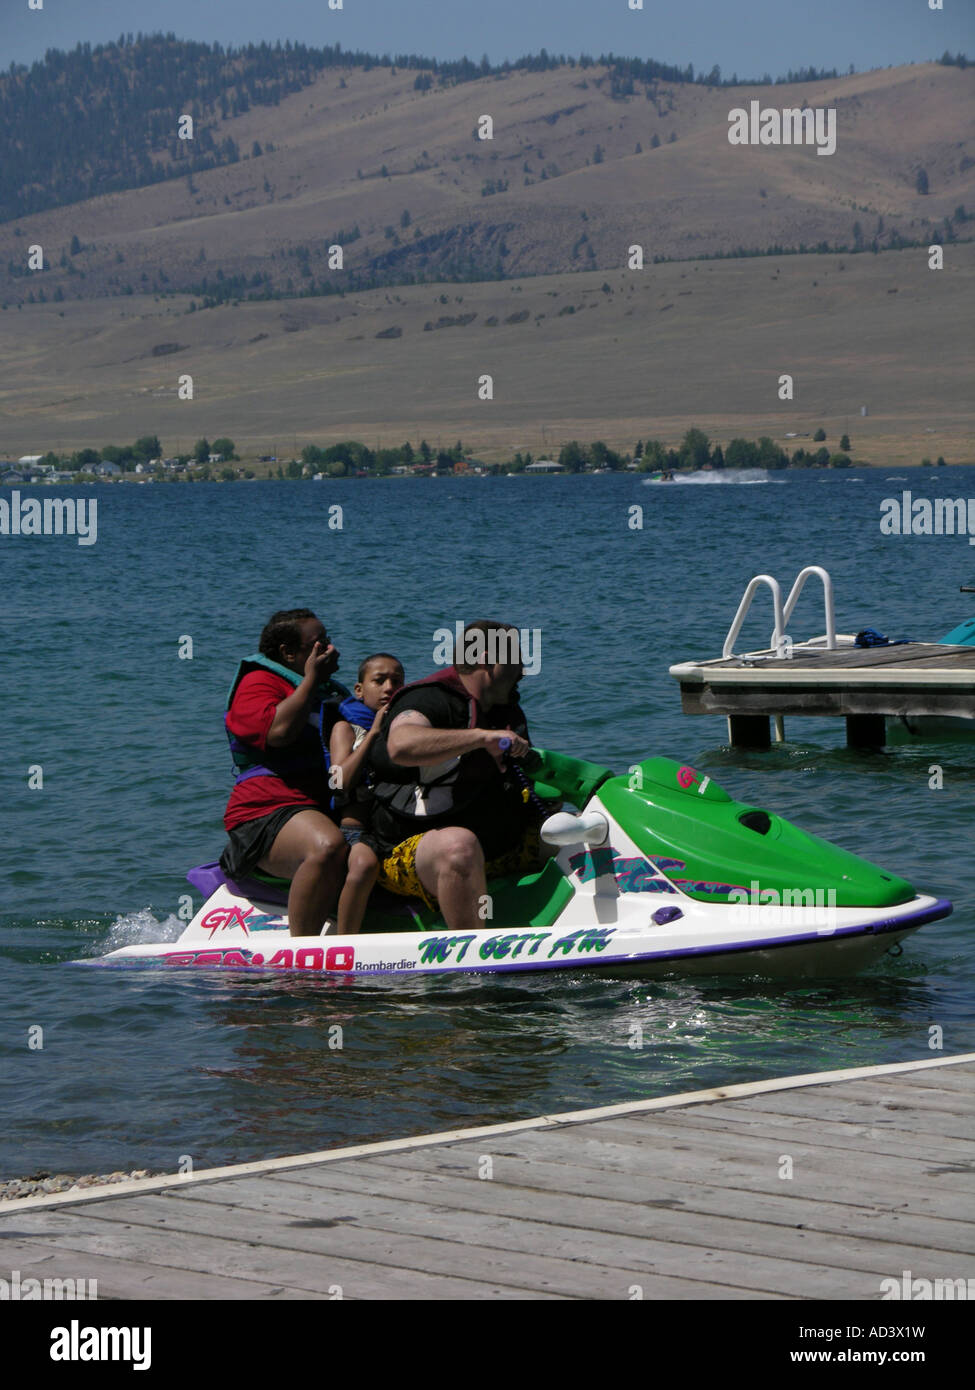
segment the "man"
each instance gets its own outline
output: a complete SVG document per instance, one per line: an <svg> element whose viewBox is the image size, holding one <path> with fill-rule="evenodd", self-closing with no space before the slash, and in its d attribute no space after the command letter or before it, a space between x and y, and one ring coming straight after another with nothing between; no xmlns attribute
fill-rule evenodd
<svg viewBox="0 0 975 1390"><path fill-rule="evenodd" d="M461 658L451 667L401 689L392 699L370 760L376 778L373 829L384 855L379 881L388 890L419 898L441 911L451 931L464 931L485 926L478 911L488 877L525 869L540 862L537 821L518 778L506 769L507 758L525 757L530 748L527 725L515 691L523 672L515 628L483 619L466 627Z"/></svg>
<svg viewBox="0 0 975 1390"><path fill-rule="evenodd" d="M323 709L337 719L337 705L328 703L348 696L346 689L330 679L340 659L322 623L310 609L275 612L261 633L258 653L242 660L228 696L225 724L235 764L237 778L223 818L230 842L219 863L230 880L245 877L256 867L269 874L291 879L288 903L289 929L293 936L318 935L327 918L334 916L348 851L340 830L328 813L331 799L322 740L330 732L323 722Z"/></svg>

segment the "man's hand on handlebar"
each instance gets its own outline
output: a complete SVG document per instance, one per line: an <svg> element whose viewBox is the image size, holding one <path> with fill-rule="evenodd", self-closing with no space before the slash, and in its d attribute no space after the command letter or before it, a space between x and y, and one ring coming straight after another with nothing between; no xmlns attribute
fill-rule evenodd
<svg viewBox="0 0 975 1390"><path fill-rule="evenodd" d="M527 740L509 730L483 730L484 746L500 768L503 768L507 758L523 758L529 753L531 746Z"/></svg>

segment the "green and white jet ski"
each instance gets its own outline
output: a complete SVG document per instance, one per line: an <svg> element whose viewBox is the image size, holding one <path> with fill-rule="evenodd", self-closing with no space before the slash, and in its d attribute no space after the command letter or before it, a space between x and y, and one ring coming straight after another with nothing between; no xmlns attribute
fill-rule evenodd
<svg viewBox="0 0 975 1390"><path fill-rule="evenodd" d="M542 823L541 838L558 853L534 873L490 881L483 927L453 933L438 914L416 901L374 893L361 935L290 936L286 908L288 883L260 875L243 883L228 882L216 864L202 865L187 876L207 899L176 941L128 946L85 964L231 970L242 973L292 971L342 977L582 970L621 975L752 974L776 977L818 977L850 973L874 962L917 928L952 913L950 901L917 892L907 881L796 827L768 810L735 801L709 777L668 758L650 758L620 776L594 764L537 749L520 765L535 794L574 805L576 811L558 810Z"/></svg>

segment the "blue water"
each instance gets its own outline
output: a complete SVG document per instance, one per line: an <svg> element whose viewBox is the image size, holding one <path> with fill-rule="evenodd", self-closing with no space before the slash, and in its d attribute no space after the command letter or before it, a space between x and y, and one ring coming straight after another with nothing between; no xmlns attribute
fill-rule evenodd
<svg viewBox="0 0 975 1390"><path fill-rule="evenodd" d="M834 574L839 631L875 626L895 637L937 638L975 610L958 586L975 581L975 550L964 537L882 537L879 501L910 487L917 496L975 496L975 469L874 471L785 474L752 484L643 486L639 475L86 488L99 504L97 544L83 548L67 537L0 538L4 715L0 743L3 794L0 881L0 1071L4 1092L0 1176L173 1167L188 1153L197 1167L533 1115L775 1075L929 1056L929 1028L940 1026L946 1053L975 1048L972 974L974 743L913 744L873 754L845 750L842 721L787 720L787 743L762 753L728 749L724 719L684 717L670 663L718 654L747 578L762 569L788 583L803 564L822 563ZM741 798L765 805L955 901L956 914L909 939L902 954L851 980L801 987L719 979L625 984L588 976L342 981L78 970L65 963L128 942L174 934L187 868L219 853L229 772L220 719L231 672L275 607L313 606L337 641L347 681L361 656L379 648L399 654L411 678L430 671L434 630L483 615L542 630L542 672L522 684L535 742L621 768L656 752L691 760ZM821 592L810 584L789 627L796 640L823 630ZM772 625L767 600L753 610L740 645L765 646ZM344 507L344 529L328 529L329 505ZM28 789L28 766L43 766L43 788ZM644 529L629 528L631 505L644 507ZM928 787L932 764L943 767L943 790ZM184 636L193 637L192 660L177 657Z"/></svg>

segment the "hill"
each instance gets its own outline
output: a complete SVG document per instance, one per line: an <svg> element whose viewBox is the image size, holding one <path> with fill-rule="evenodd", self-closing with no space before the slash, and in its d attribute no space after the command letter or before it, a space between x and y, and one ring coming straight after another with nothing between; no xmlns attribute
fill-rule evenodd
<svg viewBox="0 0 975 1390"><path fill-rule="evenodd" d="M304 301L247 303L187 314L187 300L142 298L30 306L0 316L0 457L118 443L157 432L167 453L190 448L197 438L229 435L246 456L298 454L303 446L358 438L369 444L464 442L490 461L527 447L543 458L574 437L631 449L637 438L658 437L673 445L693 423L718 441L826 429L831 447L850 432L854 457L878 464L918 463L924 455L973 462L970 397L975 244L948 248L944 271L931 271L924 250L848 256L789 256L648 266L644 271L589 272L471 285L419 285ZM794 376L795 401L779 400L779 376ZM494 400L478 399L478 380L492 375ZM178 399L179 378L193 376L193 400Z"/></svg>
<svg viewBox="0 0 975 1390"><path fill-rule="evenodd" d="M975 72L955 61L782 83L730 86L640 61L531 59L498 71L452 65L287 48L232 54L165 38L75 57L49 54L45 67L0 76L0 110L17 118L43 95L66 123L82 76L94 110L71 169L55 129L39 140L33 186L20 151L2 188L9 204L58 202L0 224L0 457L122 442L157 433L171 453L203 436L230 435L250 457L358 437L370 444L462 439L489 458L526 448L547 454L572 437L628 448L649 434L675 444L692 423L719 440L812 431L852 434L854 456L880 463L970 458L970 318L975 262L970 223L975 207ZM836 109L837 151L825 158L809 147L730 145L728 111L750 104ZM195 112L193 155L178 149L171 125L179 111ZM195 171L151 181L165 161L202 161ZM107 179L149 181L69 202ZM927 245L945 242L945 270L928 269ZM779 400L780 375L794 376L795 400ZM27 270L29 247L43 247L44 270ZM153 83L143 89L140 54L155 63ZM494 400L477 398L481 376L494 378ZM182 376L193 377L193 400L176 396ZM643 247L644 269L629 269L631 246ZM478 139L484 115L493 118L493 140Z"/></svg>
<svg viewBox="0 0 975 1390"><path fill-rule="evenodd" d="M219 112L200 121L186 155L171 128L166 149L159 152L161 106L150 107L142 136L111 137L125 104L105 98L106 148L118 162L120 179L156 164L214 160L236 150L236 162L22 216L0 226L1 302L189 292L201 304L251 297L317 295L422 280L479 280L621 267L632 244L642 244L647 258L689 258L781 249L885 247L970 235L975 194L975 71L936 63L794 84L724 87L685 81L621 80L618 68L595 64L506 71L420 88L413 68L315 66L295 57L280 79L264 74L227 98L216 78L191 97L196 70L158 70L160 93L188 96L175 106ZM837 152L822 158L810 147L735 147L728 143L728 112L753 100L778 107L829 106L837 111ZM28 270L28 247L44 247L45 270ZM493 117L493 140L476 138L481 116ZM344 268L329 268L329 246L343 245ZM60 170L66 195L81 181ZM928 193L917 191L922 170Z"/></svg>
<svg viewBox="0 0 975 1390"><path fill-rule="evenodd" d="M611 95L625 97L660 80L693 83L693 69L642 59L554 57L545 51L493 67L485 57L478 65L465 58L440 62L416 55L386 56L343 50L340 44L317 49L289 41L235 47L178 40L174 34L140 35L105 44L82 43L69 53L51 49L29 68L13 64L0 77L0 119L6 132L4 161L0 169L0 221L114 191L137 187L239 160L241 150L218 124L258 106L277 106L287 94L299 92L328 68L403 69L414 72L414 90L421 91L520 72L541 73L564 65L589 70L596 61L609 69ZM790 81L838 75L807 69L788 76ZM188 112L197 127L192 134L178 128ZM721 85L719 68L696 80ZM945 53L942 62L966 65L968 60Z"/></svg>

